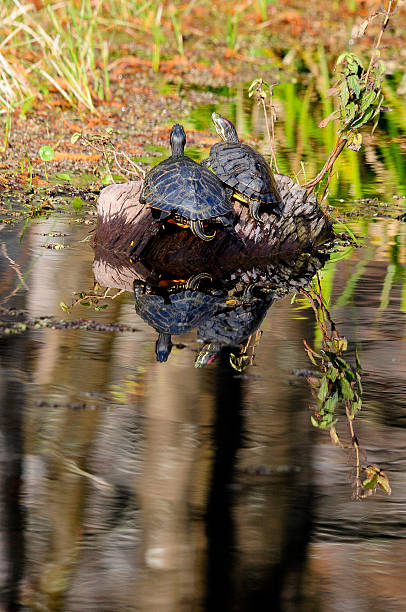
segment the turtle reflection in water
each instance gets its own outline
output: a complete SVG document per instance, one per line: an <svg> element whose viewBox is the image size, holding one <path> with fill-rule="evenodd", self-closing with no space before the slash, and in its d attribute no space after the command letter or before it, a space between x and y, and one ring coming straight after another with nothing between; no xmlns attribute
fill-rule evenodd
<svg viewBox="0 0 406 612"><path fill-rule="evenodd" d="M198 339L204 342L204 346L200 351L195 361L195 367L203 367L213 362L223 348L237 348L243 350L250 338L258 329L275 298L275 293L262 288L257 288L256 283L252 283L244 291L242 296L234 308L226 312L219 312L204 320L199 326L197 332Z"/></svg>
<svg viewBox="0 0 406 612"><path fill-rule="evenodd" d="M250 214L257 222L262 222L259 211L261 205L265 205L271 213L279 212L278 204L282 202L271 168L264 157L254 149L248 145L241 143L234 125L227 119L214 112L211 116L217 132L223 141L213 145L208 159L201 163L210 168L225 185L233 189L233 194L235 198L249 205Z"/></svg>
<svg viewBox="0 0 406 612"><path fill-rule="evenodd" d="M211 317L215 312L222 308L227 308L226 300L222 297L214 296L199 290L199 284L204 280L212 280L209 274L201 273L192 277L178 289L173 290L177 292L170 293L169 290L155 289L155 294L144 293L148 290L145 282L134 282L135 309L139 316L158 332L158 337L155 350L157 361L166 362L173 346L171 338L172 334L183 334L199 326L207 317Z"/></svg>
<svg viewBox="0 0 406 612"><path fill-rule="evenodd" d="M146 176L140 202L147 205L156 210L160 220L166 219L171 220L182 227L189 226L194 235L206 241L213 239L216 233L206 234L203 227L205 221L213 221L232 228L231 220L224 216L232 210L231 195L231 190L227 190L213 173L183 154L186 141L185 129L178 124L173 126L170 137L172 155L167 159L161 162L149 171Z"/></svg>

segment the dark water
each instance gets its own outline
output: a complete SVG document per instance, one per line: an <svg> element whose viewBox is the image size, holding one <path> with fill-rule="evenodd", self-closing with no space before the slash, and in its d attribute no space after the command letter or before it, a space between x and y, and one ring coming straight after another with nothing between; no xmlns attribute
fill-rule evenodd
<svg viewBox="0 0 406 612"><path fill-rule="evenodd" d="M135 313L133 293L125 292L100 312L77 306L69 316L60 309L59 302L72 303L74 291L88 292L93 286L93 251L85 239L90 227L60 214L28 226L19 245L22 225L0 227L1 306L24 309L31 320L43 316L74 320L84 317L105 324L115 321L136 331L113 332L82 329L30 329L20 334L3 334L0 343L1 434L0 439L0 564L1 610L125 611L244 610L331 611L401 611L406 609L406 366L406 283L406 224L395 217L404 212L404 183L380 154L397 146L398 160L405 162L399 142L388 137L374 151L382 166L365 161L366 184L342 177L332 197L337 217L363 239L360 248L346 249L321 271L323 293L340 333L348 339L350 362L357 346L363 368L364 405L354 424L363 454L362 463L378 464L390 480L392 496L380 492L361 501L353 501L351 451L332 445L329 436L311 426L309 408L315 403L302 371L314 368L303 349L303 338L317 350L322 340L311 307L304 298L277 294L260 327L263 333L256 347L254 364L240 372L232 368L227 350L204 368L192 367L202 346L193 330L173 338L174 346L165 364L155 360L156 331ZM296 152L285 138L284 147L293 164ZM45 249L47 242L64 244L64 249ZM355 199L376 196L378 202L360 203ZM62 232L63 237L43 236Z"/></svg>

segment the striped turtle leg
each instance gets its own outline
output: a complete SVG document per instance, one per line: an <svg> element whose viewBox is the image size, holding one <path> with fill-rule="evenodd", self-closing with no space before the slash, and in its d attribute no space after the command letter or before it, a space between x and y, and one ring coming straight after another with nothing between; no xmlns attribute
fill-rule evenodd
<svg viewBox="0 0 406 612"><path fill-rule="evenodd" d="M193 234L197 237L203 240L208 241L212 240L217 232L214 232L214 234L210 235L204 233L203 228L202 221L200 220L191 220L190 223L190 227Z"/></svg>
<svg viewBox="0 0 406 612"><path fill-rule="evenodd" d="M250 200L249 203L249 209L251 217L253 217L257 222L262 223L263 223L263 221L259 215L258 213L260 205L260 203L256 201Z"/></svg>

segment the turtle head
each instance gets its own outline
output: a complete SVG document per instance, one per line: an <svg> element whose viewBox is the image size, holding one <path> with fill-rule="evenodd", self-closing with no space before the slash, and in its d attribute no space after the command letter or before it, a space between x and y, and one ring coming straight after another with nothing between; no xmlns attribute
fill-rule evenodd
<svg viewBox="0 0 406 612"><path fill-rule="evenodd" d="M212 120L215 126L217 132L221 138L223 140L230 143L238 143L239 139L235 128L233 124L227 119L221 116L217 113L213 112L212 115Z"/></svg>
<svg viewBox="0 0 406 612"><path fill-rule="evenodd" d="M142 281L136 279L133 283L134 296L136 300L137 299L142 295L145 293L145 283Z"/></svg>
<svg viewBox="0 0 406 612"><path fill-rule="evenodd" d="M179 124L175 124L172 129L170 136L170 143L172 151L172 157L183 157L184 153L184 149L186 142L186 135L183 126Z"/></svg>
<svg viewBox="0 0 406 612"><path fill-rule="evenodd" d="M201 368L212 363L217 357L221 350L221 346L216 343L206 343L203 347L197 356L195 360L194 367L197 368Z"/></svg>
<svg viewBox="0 0 406 612"><path fill-rule="evenodd" d="M156 360L159 362L166 362L172 350L172 346L171 335L167 333L159 333L158 339L157 339L155 347Z"/></svg>

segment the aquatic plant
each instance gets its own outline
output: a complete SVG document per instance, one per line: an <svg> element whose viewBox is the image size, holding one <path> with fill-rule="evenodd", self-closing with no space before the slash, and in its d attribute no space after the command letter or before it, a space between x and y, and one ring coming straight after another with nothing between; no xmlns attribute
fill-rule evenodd
<svg viewBox="0 0 406 612"><path fill-rule="evenodd" d="M276 113L273 104L273 89L277 83L270 84L261 78L253 80L248 89L248 96L250 97L254 96L257 103L261 105L263 111L269 144L271 150L273 170L279 174L279 169L275 152L275 129L274 129L276 118ZM266 106L266 101L267 97L269 98L268 103L268 109Z"/></svg>
<svg viewBox="0 0 406 612"><path fill-rule="evenodd" d="M101 180L108 184L114 182L123 180L123 175L131 176L144 177L145 173L141 166L123 151L119 150L115 145L112 140L114 132L112 128L107 128L102 132L88 134L84 132L77 132L72 135L70 143L75 144L78 140L86 147L88 147L97 152L102 154L106 167L108 181ZM123 174L118 175L113 173L113 165Z"/></svg>
<svg viewBox="0 0 406 612"><path fill-rule="evenodd" d="M361 409L363 390L361 379L362 367L356 350L355 355L355 366L353 366L343 357L348 347L347 339L339 334L335 323L325 303L318 274L311 290L300 289L301 293L306 296L314 312L317 324L322 336L322 348L317 352L304 340L305 349L310 361L320 370L320 376L308 375L308 381L311 386L318 406L311 417L311 422L315 428L328 430L333 443L343 448L352 448L355 457L354 466L354 498L359 499L376 492L379 487L390 495L391 491L388 479L378 466L372 465L361 465L361 451L359 441L354 429L354 419ZM340 417L340 408L344 409L350 440L349 446L343 443L337 432L336 426Z"/></svg>
<svg viewBox="0 0 406 612"><path fill-rule="evenodd" d="M54 149L51 146L47 145L43 145L39 150L39 156L44 163L44 169L45 175L47 182L49 179L48 180L47 168L46 163L54 158L55 153Z"/></svg>
<svg viewBox="0 0 406 612"><path fill-rule="evenodd" d="M362 135L358 129L373 121L372 134L375 129L379 120L381 110L384 110L383 103L382 83L385 72L385 64L380 58L380 48L382 36L388 25L390 17L396 12L391 12L392 6L398 3L389 0L387 9L380 8L366 19L360 26L358 35L363 37L370 22L378 15L384 16L368 65L365 69L363 61L354 53L346 51L339 56L336 62L335 71L339 75L333 87L328 90L328 94L336 98L336 109L320 123L319 127L326 127L331 120L339 120L338 136L337 140L321 171L311 180L302 184L310 193L316 185L320 183L327 173L326 193L331 178L334 164L345 147L355 151L360 149L362 142Z"/></svg>
<svg viewBox="0 0 406 612"><path fill-rule="evenodd" d="M61 301L59 305L62 310L70 313L72 309L80 305L81 306L90 308L96 311L99 311L108 308L108 303L104 300L113 300L120 296L125 291L122 289L114 291L112 295L110 295L110 288L102 288L99 283L95 282L92 289L86 292L75 292L76 297L69 306L65 302Z"/></svg>

